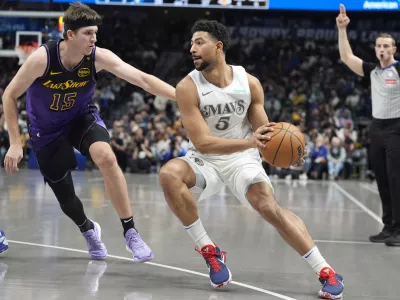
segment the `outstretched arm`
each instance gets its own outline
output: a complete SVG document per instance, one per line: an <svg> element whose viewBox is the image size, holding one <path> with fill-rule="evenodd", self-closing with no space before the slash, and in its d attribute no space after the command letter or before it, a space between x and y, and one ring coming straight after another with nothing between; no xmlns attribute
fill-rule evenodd
<svg viewBox="0 0 400 300"><path fill-rule="evenodd" d="M96 47L96 58L95 65L97 72L104 70L108 71L112 73L118 77L127 81L134 85L138 86L142 88L152 94L155 95L167 98L171 100L175 100L175 88L156 77L152 75L143 72L126 63L122 60L115 54L109 50L102 48Z"/></svg>
<svg viewBox="0 0 400 300"><path fill-rule="evenodd" d="M340 12L336 20L337 25L338 29L338 41L340 56L340 58L352 71L361 76L364 76L363 65L363 61L358 57L353 54L347 35L346 28L350 21L346 14L345 6L342 3L340 6Z"/></svg>
<svg viewBox="0 0 400 300"><path fill-rule="evenodd" d="M261 129L250 138L248 139L228 139L217 137L210 135L210 130L200 111L196 85L188 75L178 85L176 91L177 101L181 114L183 124L190 139L200 153L207 154L230 154L251 148L264 147L263 143L260 141L268 139L262 135L270 129L265 126Z"/></svg>

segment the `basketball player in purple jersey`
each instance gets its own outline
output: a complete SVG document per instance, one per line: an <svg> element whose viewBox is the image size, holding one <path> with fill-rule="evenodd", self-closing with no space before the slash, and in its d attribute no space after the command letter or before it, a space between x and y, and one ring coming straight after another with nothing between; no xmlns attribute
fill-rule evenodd
<svg viewBox="0 0 400 300"><path fill-rule="evenodd" d="M222 287L232 280L231 273L226 265L226 254L210 239L198 215L197 205L189 189L195 186L202 189L199 200L212 196L225 184L241 202L257 212L268 222L275 227L284 240L313 268L323 286L318 294L323 299L338 299L342 297L343 287L343 277L335 273L315 245L303 221L290 211L281 207L275 199L272 185L262 166L258 148L264 148L265 133L271 130L267 115L264 109L264 92L258 79L248 74L243 67L228 65L225 60L225 53L230 44L229 35L226 27L216 21L200 20L192 28L192 45L190 50L193 60L195 69L179 83L176 89L176 98L181 114L183 123L190 139L189 150L185 157L174 159L165 164L160 171L160 183L172 212L177 216L196 245L196 249L204 258L208 267L211 285L216 288Z"/></svg>
<svg viewBox="0 0 400 300"><path fill-rule="evenodd" d="M75 2L64 13L64 39L49 42L38 49L26 60L6 89L3 97L5 116L8 125L11 145L5 159L5 168L7 172L18 171L18 164L22 157L22 149L19 136L18 118L16 100L27 90L27 111L30 136L41 172L57 198L64 213L78 225L87 243L90 256L95 259L104 259L107 255L107 250L101 239L101 229L98 223L89 220L86 216L81 202L75 192L70 170L76 169L77 165L73 147L77 149L84 155L90 155L104 176L105 188L122 222L127 251L131 252L135 261L140 262L151 260L154 256L152 251L141 238L134 226L133 216L129 201L126 181L110 145L110 138L105 126L92 102L92 98L96 87L97 72L105 70L133 84L141 87L150 93L171 99L175 99L175 88L153 76L144 73L127 64L109 50L95 46L98 27L101 23L101 18L96 12L80 2Z"/></svg>

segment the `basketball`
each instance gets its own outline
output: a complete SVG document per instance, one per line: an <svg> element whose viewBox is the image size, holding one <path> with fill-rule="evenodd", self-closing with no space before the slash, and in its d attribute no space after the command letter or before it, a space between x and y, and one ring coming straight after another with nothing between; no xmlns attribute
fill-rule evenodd
<svg viewBox="0 0 400 300"><path fill-rule="evenodd" d="M273 125L274 131L267 134L272 138L266 142L266 148L261 149L262 156L265 161L272 165L276 167L284 168L288 168L296 163L300 162L304 155L305 147L305 140L304 136L298 128L292 124L284 122L280 122Z"/></svg>

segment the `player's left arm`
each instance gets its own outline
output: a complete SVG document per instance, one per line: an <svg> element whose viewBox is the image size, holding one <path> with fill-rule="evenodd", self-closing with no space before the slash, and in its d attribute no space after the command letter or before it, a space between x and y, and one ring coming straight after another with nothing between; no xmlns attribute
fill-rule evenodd
<svg viewBox="0 0 400 300"><path fill-rule="evenodd" d="M98 72L102 70L105 70L112 73L118 77L127 81L134 85L138 86L142 88L152 94L155 95L167 98L171 100L175 100L175 88L165 82L154 76L141 71L128 64L121 59L115 54L111 51L107 49L96 47L95 62L96 71Z"/></svg>
<svg viewBox="0 0 400 300"><path fill-rule="evenodd" d="M270 126L274 125L276 123L269 123L269 120L264 108L264 92L260 82L257 78L249 74L247 74L251 95L251 103L248 110L248 118L251 125L252 125L253 131L257 130L260 127L267 124Z"/></svg>
<svg viewBox="0 0 400 300"><path fill-rule="evenodd" d="M270 123L266 112L264 108L264 92L260 82L257 78L249 74L247 75L250 88L251 94L251 102L250 106L248 110L248 117L249 121L252 126L254 132L258 128L266 124L269 124L266 126L272 126L276 124L273 122ZM304 163L304 159L300 163Z"/></svg>

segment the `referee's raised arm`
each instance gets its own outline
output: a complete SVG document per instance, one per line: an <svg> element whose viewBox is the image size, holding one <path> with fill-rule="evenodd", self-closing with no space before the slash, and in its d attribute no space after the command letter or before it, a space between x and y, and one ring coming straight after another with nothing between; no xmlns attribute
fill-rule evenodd
<svg viewBox="0 0 400 300"><path fill-rule="evenodd" d="M338 41L340 56L340 58L352 71L361 76L364 76L363 61L359 58L353 54L351 47L348 40L346 29L347 25L350 23L350 19L346 14L345 6L342 4L340 4L340 13L336 19L336 23L338 28Z"/></svg>

